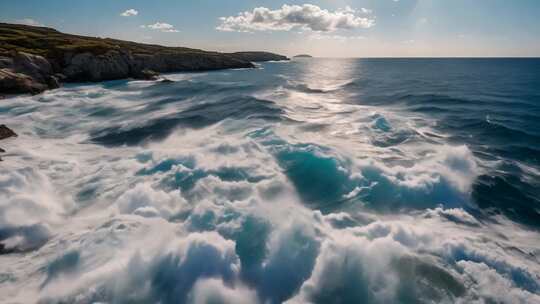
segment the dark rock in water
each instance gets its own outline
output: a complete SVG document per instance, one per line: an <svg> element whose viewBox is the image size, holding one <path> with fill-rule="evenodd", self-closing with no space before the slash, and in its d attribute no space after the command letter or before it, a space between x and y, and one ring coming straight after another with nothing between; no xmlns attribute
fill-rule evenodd
<svg viewBox="0 0 540 304"><path fill-rule="evenodd" d="M0 255L3 255L13 253L13 250L7 249L6 248L4 244L0 243ZM0 160L1 162L1 158Z"/></svg>
<svg viewBox="0 0 540 304"><path fill-rule="evenodd" d="M57 77L55 76L50 76L47 80L47 84L49 89L55 89L60 87L60 83Z"/></svg>
<svg viewBox="0 0 540 304"><path fill-rule="evenodd" d="M164 83L174 83L174 81L166 78L163 79L159 82Z"/></svg>
<svg viewBox="0 0 540 304"><path fill-rule="evenodd" d="M0 125L0 140L2 140L11 137L17 137L17 134L6 126L4 125ZM0 148L0 153L4 153L6 152L4 149ZM2 161L2 158L0 158L0 161Z"/></svg>
<svg viewBox="0 0 540 304"><path fill-rule="evenodd" d="M15 94L25 94L23 93L37 94L42 92L49 87L45 84L41 83L37 81L31 77L22 73L17 73L9 69L0 69L0 91L4 93Z"/></svg>
<svg viewBox="0 0 540 304"><path fill-rule="evenodd" d="M158 73L213 70L233 68L255 68L252 62L280 60L288 60L287 57L265 52L220 53L180 47L166 47L105 38L87 37L62 33L50 28L15 24L0 23L0 93L11 93L15 94L26 93L36 94L48 89L58 88L61 82L97 82L107 80L130 78L153 80L157 80Z"/></svg>
<svg viewBox="0 0 540 304"><path fill-rule="evenodd" d="M11 137L17 137L18 135L12 130L5 125L3 124L1 125L0 126L0 140L2 140Z"/></svg>
<svg viewBox="0 0 540 304"><path fill-rule="evenodd" d="M133 75L135 79L146 80L153 81L158 80L159 76L159 73L156 72L151 70L145 69Z"/></svg>

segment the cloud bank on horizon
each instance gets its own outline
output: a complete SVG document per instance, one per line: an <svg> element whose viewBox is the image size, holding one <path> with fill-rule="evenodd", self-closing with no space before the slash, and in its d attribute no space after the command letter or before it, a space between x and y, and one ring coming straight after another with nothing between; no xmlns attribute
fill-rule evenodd
<svg viewBox="0 0 540 304"><path fill-rule="evenodd" d="M358 11L348 6L344 9L339 9L333 12L312 4L294 5L288 5L284 4L280 9L272 10L265 7L260 7L240 13L236 16L220 17L221 24L216 29L222 31L253 32L251 31L288 31L292 29L310 30L320 32L331 32L340 29L371 28L375 23L375 19L368 15L371 11L364 8ZM367 16L358 16L359 12Z"/></svg>

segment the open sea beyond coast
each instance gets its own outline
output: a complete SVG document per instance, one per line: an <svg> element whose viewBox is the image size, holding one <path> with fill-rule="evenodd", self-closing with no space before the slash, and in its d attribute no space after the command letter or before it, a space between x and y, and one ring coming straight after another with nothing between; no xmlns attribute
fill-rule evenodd
<svg viewBox="0 0 540 304"><path fill-rule="evenodd" d="M289 62L263 62L258 68L164 75L173 82L121 80L92 84L72 84L35 96L13 97L0 101L0 120L20 135L1 142L3 153L0 174L0 303L142 303L540 303L540 59L500 59L295 59Z"/></svg>

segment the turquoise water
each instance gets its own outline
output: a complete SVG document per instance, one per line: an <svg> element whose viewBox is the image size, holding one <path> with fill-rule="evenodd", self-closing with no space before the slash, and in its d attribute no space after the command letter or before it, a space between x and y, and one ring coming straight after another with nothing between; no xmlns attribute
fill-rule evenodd
<svg viewBox="0 0 540 304"><path fill-rule="evenodd" d="M0 120L21 135L1 144L8 151L0 168L0 264L0 298L22 303L35 302L190 303L540 303L540 234L540 59L301 59L290 62L270 62L253 69L165 75L174 82L113 81L97 84L72 84L39 96L10 98L0 103Z"/></svg>

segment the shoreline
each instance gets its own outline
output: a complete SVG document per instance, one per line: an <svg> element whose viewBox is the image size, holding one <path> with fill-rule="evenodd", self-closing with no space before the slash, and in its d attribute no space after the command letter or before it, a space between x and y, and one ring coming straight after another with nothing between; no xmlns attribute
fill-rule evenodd
<svg viewBox="0 0 540 304"><path fill-rule="evenodd" d="M89 37L62 33L54 29L34 26L0 23L0 95L37 94L60 87L62 83L97 82L122 79L158 80L161 73L196 72L244 68L256 68L255 62L263 62L290 59L284 56L268 52L247 52L221 53L181 47L169 47L138 43L114 39Z"/></svg>

